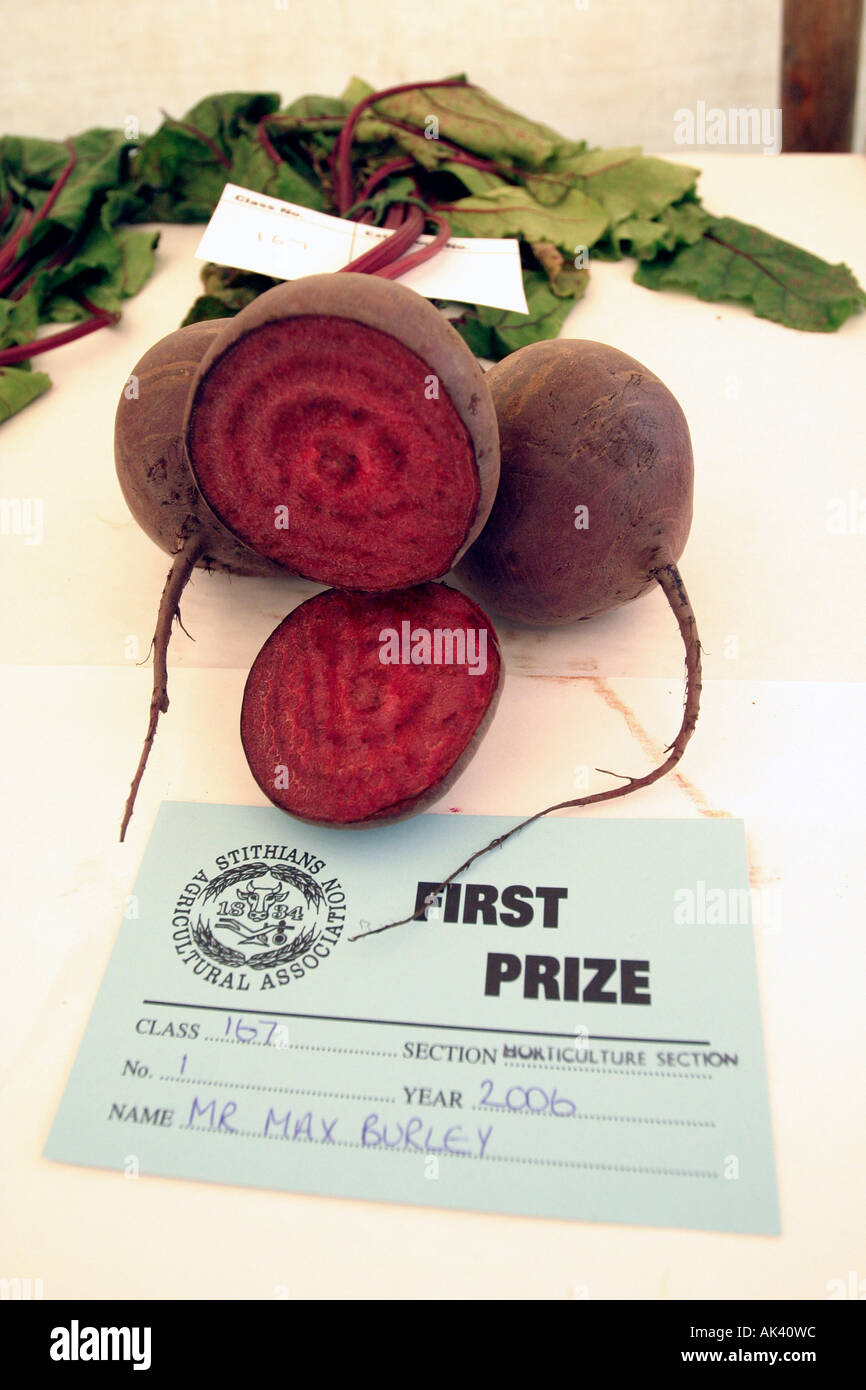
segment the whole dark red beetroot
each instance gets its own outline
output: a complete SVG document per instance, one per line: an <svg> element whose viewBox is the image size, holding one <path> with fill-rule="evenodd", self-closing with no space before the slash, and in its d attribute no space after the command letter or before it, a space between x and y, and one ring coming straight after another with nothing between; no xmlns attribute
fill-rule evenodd
<svg viewBox="0 0 866 1390"><path fill-rule="evenodd" d="M391 822L420 811L444 793L473 756L499 699L503 670L496 634L485 614L462 594L442 584L430 583L404 591L378 594L330 590L309 599L293 611L272 634L256 658L245 686L240 731L250 768L263 793L280 808L303 820L334 826L358 826Z"/></svg>
<svg viewBox="0 0 866 1390"><path fill-rule="evenodd" d="M553 625L591 618L653 589L659 562L677 562L684 548L692 519L693 457L687 421L675 397L653 373L625 353L604 344L583 340L560 339L526 346L490 369L486 378L496 409L500 436L501 470L498 494L483 532L457 569L470 592L493 612L523 623Z"/></svg>
<svg viewBox="0 0 866 1390"><path fill-rule="evenodd" d="M499 458L496 418L484 375L465 343L429 301L398 283L364 273L316 275L284 284L262 294L230 321L202 359L189 403L186 437L188 455L199 486L214 514L244 542L299 575L347 588L380 591L412 585L445 575L484 526L496 492Z"/></svg>
<svg viewBox="0 0 866 1390"><path fill-rule="evenodd" d="M249 576L284 575L282 568L246 547L217 521L202 499L186 460L182 429L189 391L200 361L224 326L223 321L209 321L181 328L155 343L134 367L118 405L115 423L115 463L121 490L135 520L157 545L175 557L160 601L154 638L154 682L146 737L123 817L119 838L123 840L156 730L159 714L167 710L167 651L174 619L180 617L179 600L195 566Z"/></svg>

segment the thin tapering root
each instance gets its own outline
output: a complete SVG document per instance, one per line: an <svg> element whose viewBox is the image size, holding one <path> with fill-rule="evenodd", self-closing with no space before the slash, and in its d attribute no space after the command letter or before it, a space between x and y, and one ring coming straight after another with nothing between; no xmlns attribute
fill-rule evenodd
<svg viewBox="0 0 866 1390"><path fill-rule="evenodd" d="M427 896L427 903L431 902L478 859L493 849L499 847L513 835L552 812L613 800L649 786L660 779L678 763L695 728L699 711L701 684L701 650L696 621L682 578L675 564L668 563L653 572L677 619L685 649L686 681L683 715L679 731L669 750L665 760L645 776L633 778L629 777L626 785L586 796L557 803L524 820L474 853ZM353 936L348 940L358 940L416 920L427 910L423 904L411 916Z"/></svg>
<svg viewBox="0 0 866 1390"><path fill-rule="evenodd" d="M152 645L154 654L153 667L153 685L148 724L140 758L125 807L119 837L122 843L132 815L137 794L154 740L160 713L166 712L169 707L167 688L167 653L175 618L180 619L179 606L181 595L203 550L203 541L198 530L188 536L175 556L162 593Z"/></svg>

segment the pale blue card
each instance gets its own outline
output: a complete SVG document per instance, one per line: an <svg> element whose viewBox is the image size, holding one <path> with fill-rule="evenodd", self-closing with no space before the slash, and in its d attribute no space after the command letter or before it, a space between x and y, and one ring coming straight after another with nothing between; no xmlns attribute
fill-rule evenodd
<svg viewBox="0 0 866 1390"><path fill-rule="evenodd" d="M270 808L164 803L160 812L93 1012L46 1145L46 1158L107 1168L309 1193L528 1215L769 1234L780 1229L742 822L728 820L544 819L479 860L431 911L439 917L350 942L352 934L403 917L472 851L514 823L510 818L426 815L392 827L352 832L307 827Z"/></svg>

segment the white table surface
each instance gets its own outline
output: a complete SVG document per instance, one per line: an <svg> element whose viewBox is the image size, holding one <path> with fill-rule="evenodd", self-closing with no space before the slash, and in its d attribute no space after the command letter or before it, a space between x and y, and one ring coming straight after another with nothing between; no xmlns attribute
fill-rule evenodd
<svg viewBox="0 0 866 1390"><path fill-rule="evenodd" d="M45 1297L269 1298L286 1285L310 1298L565 1299L584 1286L592 1299L826 1298L829 1280L866 1276L864 1005L864 555L866 551L866 313L831 335L794 333L740 309L642 290L631 282L632 262L593 265L591 290L567 323L567 334L607 341L647 363L676 393L691 424L696 460L695 522L682 563L705 649L705 685L699 727L678 772L650 789L590 814L650 818L729 814L746 822L753 885L781 889L781 924L755 933L784 1234L770 1238L461 1213L114 1174L43 1161L40 1153L81 1037L161 798L260 804L236 735L244 675L267 633L315 585L195 575L182 606L191 641L177 630L170 649L170 712L163 720L126 843L117 844L117 825L145 725L151 674L125 655L130 636L146 651L168 560L131 522L114 476L111 439L116 398L141 353L178 323L198 290L197 227L164 228L157 272L119 324L42 359L54 389L2 428L3 496L44 500L44 543L2 535L3 1000L0 1015L0 1275L42 1279ZM494 726L473 763L437 810L524 815L570 794L577 763L640 773L678 727L683 652L660 592L624 609L571 631L501 631L509 676ZM866 159L853 156L698 155L702 195L709 209L752 221L866 277ZM827 522L835 498L859 508L859 526L835 535Z"/></svg>

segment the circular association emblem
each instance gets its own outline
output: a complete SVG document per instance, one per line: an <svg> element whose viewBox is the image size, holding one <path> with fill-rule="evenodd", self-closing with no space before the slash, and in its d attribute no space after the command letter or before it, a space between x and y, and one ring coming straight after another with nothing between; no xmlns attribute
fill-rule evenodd
<svg viewBox="0 0 866 1390"><path fill-rule="evenodd" d="M282 965L310 951L317 942L327 915L327 901L321 885L309 874L290 864L253 862L231 867L210 880L196 903L197 914L190 924L191 938L201 953L220 965L262 971Z"/></svg>

